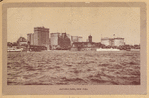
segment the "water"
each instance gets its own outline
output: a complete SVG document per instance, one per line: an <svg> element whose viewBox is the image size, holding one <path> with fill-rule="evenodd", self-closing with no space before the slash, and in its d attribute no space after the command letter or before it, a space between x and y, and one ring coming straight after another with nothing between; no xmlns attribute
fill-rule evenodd
<svg viewBox="0 0 149 98"><path fill-rule="evenodd" d="M10 85L140 85L140 52L138 51L127 51L111 52L107 52L85 51L45 51L43 52L32 52L28 53L24 52L8 52L7 56L8 60L7 65L7 84Z"/></svg>

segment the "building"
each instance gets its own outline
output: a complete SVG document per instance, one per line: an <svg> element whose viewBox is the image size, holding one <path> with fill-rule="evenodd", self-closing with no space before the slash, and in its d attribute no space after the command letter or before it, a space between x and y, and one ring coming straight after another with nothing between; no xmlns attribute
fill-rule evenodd
<svg viewBox="0 0 149 98"><path fill-rule="evenodd" d="M111 46L111 42L113 41L109 38L101 38L101 44L105 45L106 46Z"/></svg>
<svg viewBox="0 0 149 98"><path fill-rule="evenodd" d="M47 46L48 48L49 42L49 28L41 27L34 27L34 45L43 46Z"/></svg>
<svg viewBox="0 0 149 98"><path fill-rule="evenodd" d="M114 38L114 46L120 46L125 44L124 39L125 38Z"/></svg>
<svg viewBox="0 0 149 98"><path fill-rule="evenodd" d="M27 41L24 37L20 37L17 41L17 43L19 46L23 45L27 45Z"/></svg>
<svg viewBox="0 0 149 98"><path fill-rule="evenodd" d="M98 43L92 42L92 36L90 36L92 35L88 36L88 41L86 42L74 42L72 45L71 50L78 51L85 51L94 50L95 51L97 47L98 49L98 47L100 43Z"/></svg>
<svg viewBox="0 0 149 98"><path fill-rule="evenodd" d="M74 42L78 42L78 36L71 36L71 38L72 44Z"/></svg>
<svg viewBox="0 0 149 98"><path fill-rule="evenodd" d="M100 42L98 43L92 42L92 37L93 36L89 35L87 41L88 42L74 42L72 45L72 46L71 50L80 51L86 51L90 50L94 51L99 48L111 48L108 46L120 46L126 44L124 42L124 38L102 38L101 40L101 44Z"/></svg>
<svg viewBox="0 0 149 98"><path fill-rule="evenodd" d="M31 37L32 33L28 33L30 34L27 34L27 42L28 40L31 44Z"/></svg>
<svg viewBox="0 0 149 98"><path fill-rule="evenodd" d="M51 33L51 49L55 50L56 49L69 49L71 46L71 38L70 40L71 36L70 35L65 33L61 33L57 32L58 33Z"/></svg>
<svg viewBox="0 0 149 98"><path fill-rule="evenodd" d="M33 33L29 33L28 35L27 33L27 41L30 42L30 45L34 45L34 34Z"/></svg>
<svg viewBox="0 0 149 98"><path fill-rule="evenodd" d="M49 28L41 27L34 27L34 33L31 33L27 34L27 41L31 42L30 43L30 45L40 46L44 46L47 47L48 50L50 45L48 44L50 44L49 39Z"/></svg>
<svg viewBox="0 0 149 98"><path fill-rule="evenodd" d="M105 45L106 46L120 46L126 44L124 42L124 38L101 38L101 44Z"/></svg>
<svg viewBox="0 0 149 98"><path fill-rule="evenodd" d="M72 46L72 42L73 43L71 39L71 35L70 34L66 34L69 39L70 39L71 43Z"/></svg>
<svg viewBox="0 0 149 98"><path fill-rule="evenodd" d="M55 32L57 33L51 33L51 40L50 38L51 42L51 49L55 50L56 49L70 49L73 43L76 42L82 42L82 37L80 36L70 36L72 35L65 33L67 32L63 33Z"/></svg>
<svg viewBox="0 0 149 98"><path fill-rule="evenodd" d="M78 42L82 42L82 37L80 36L78 36Z"/></svg>
<svg viewBox="0 0 149 98"><path fill-rule="evenodd" d="M88 39L91 44L92 40L92 36L90 36L92 35L88 36Z"/></svg>
<svg viewBox="0 0 149 98"><path fill-rule="evenodd" d="M51 49L56 49L57 46L58 48L58 41L60 33L58 32L56 33L51 33Z"/></svg>
<svg viewBox="0 0 149 98"><path fill-rule="evenodd" d="M71 39L71 35L70 34L66 34L69 39Z"/></svg>
<svg viewBox="0 0 149 98"><path fill-rule="evenodd" d="M32 33L31 36L31 40L30 44L33 45L34 45L34 33Z"/></svg>
<svg viewBox="0 0 149 98"><path fill-rule="evenodd" d="M61 49L66 49L71 48L71 41L69 37L68 37L66 33L63 33L59 36L58 41L58 45L59 45Z"/></svg>

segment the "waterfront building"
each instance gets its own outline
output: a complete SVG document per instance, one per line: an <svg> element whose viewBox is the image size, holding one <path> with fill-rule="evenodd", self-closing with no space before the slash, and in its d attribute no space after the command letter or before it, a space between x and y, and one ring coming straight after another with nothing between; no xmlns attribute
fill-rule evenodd
<svg viewBox="0 0 149 98"><path fill-rule="evenodd" d="M100 43L98 43L92 42L92 36L90 36L92 35L88 36L88 41L86 42L74 42L72 45L71 50L76 51L83 51L94 50L95 51L97 47L98 49L98 47Z"/></svg>
<svg viewBox="0 0 149 98"><path fill-rule="evenodd" d="M49 28L41 27L34 27L34 33L31 33L27 34L27 41L31 42L30 43L30 45L40 46L44 46L47 47L48 50L50 45L49 38Z"/></svg>
<svg viewBox="0 0 149 98"><path fill-rule="evenodd" d="M111 46L112 42L111 44L112 40L109 38L101 38L101 44L102 44L106 46Z"/></svg>
<svg viewBox="0 0 149 98"><path fill-rule="evenodd" d="M74 42L78 42L78 36L71 36L71 38L72 44Z"/></svg>
<svg viewBox="0 0 149 98"><path fill-rule="evenodd" d="M23 45L27 45L27 41L24 37L20 37L17 41L17 43L19 46Z"/></svg>
<svg viewBox="0 0 149 98"><path fill-rule="evenodd" d="M124 38L101 38L101 44L105 45L106 46L121 46L125 44L124 42Z"/></svg>
<svg viewBox="0 0 149 98"><path fill-rule="evenodd" d="M58 32L56 33L51 33L51 49L56 49L57 46L58 48L58 41L60 33Z"/></svg>
<svg viewBox="0 0 149 98"><path fill-rule="evenodd" d="M29 33L28 35L27 33L27 41L30 42L30 45L34 45L34 34L33 33Z"/></svg>
<svg viewBox="0 0 149 98"><path fill-rule="evenodd" d="M80 36L78 36L78 42L82 42L82 37Z"/></svg>
<svg viewBox="0 0 149 98"><path fill-rule="evenodd" d="M34 45L34 33L32 33L31 36L31 43L29 44Z"/></svg>
<svg viewBox="0 0 149 98"><path fill-rule="evenodd" d="M92 35L88 36L88 39L91 44L92 40L92 36L90 36Z"/></svg>
<svg viewBox="0 0 149 98"><path fill-rule="evenodd" d="M41 27L34 27L34 45L43 46L48 46L49 44L49 28Z"/></svg>
<svg viewBox="0 0 149 98"><path fill-rule="evenodd" d="M114 38L114 46L121 46L125 44L124 42L124 38Z"/></svg>
<svg viewBox="0 0 149 98"><path fill-rule="evenodd" d="M31 37L32 33L28 33L30 34L27 34L27 41L31 43Z"/></svg>
<svg viewBox="0 0 149 98"><path fill-rule="evenodd" d="M61 33L57 32L58 33L51 33L51 49L55 50L56 49L67 49L71 47L71 39L70 38L71 36L65 33Z"/></svg>

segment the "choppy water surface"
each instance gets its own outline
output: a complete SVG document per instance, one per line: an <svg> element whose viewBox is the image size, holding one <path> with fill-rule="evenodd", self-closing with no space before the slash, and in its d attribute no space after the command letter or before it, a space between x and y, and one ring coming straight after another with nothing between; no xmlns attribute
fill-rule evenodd
<svg viewBox="0 0 149 98"><path fill-rule="evenodd" d="M77 52L79 51L72 52L74 51L45 51L43 52L33 52L29 53L23 52L9 52L7 55L8 60L7 65L7 84L10 85L140 85L140 52L138 51L131 51L109 52L105 52L87 51Z"/></svg>

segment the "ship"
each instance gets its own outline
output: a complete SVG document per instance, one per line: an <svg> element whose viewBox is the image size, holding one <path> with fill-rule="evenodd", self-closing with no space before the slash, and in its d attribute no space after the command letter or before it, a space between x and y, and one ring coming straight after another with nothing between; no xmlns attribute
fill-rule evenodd
<svg viewBox="0 0 149 98"><path fill-rule="evenodd" d="M8 48L7 51L10 52L22 52L23 50L23 48L15 49L17 48Z"/></svg>

